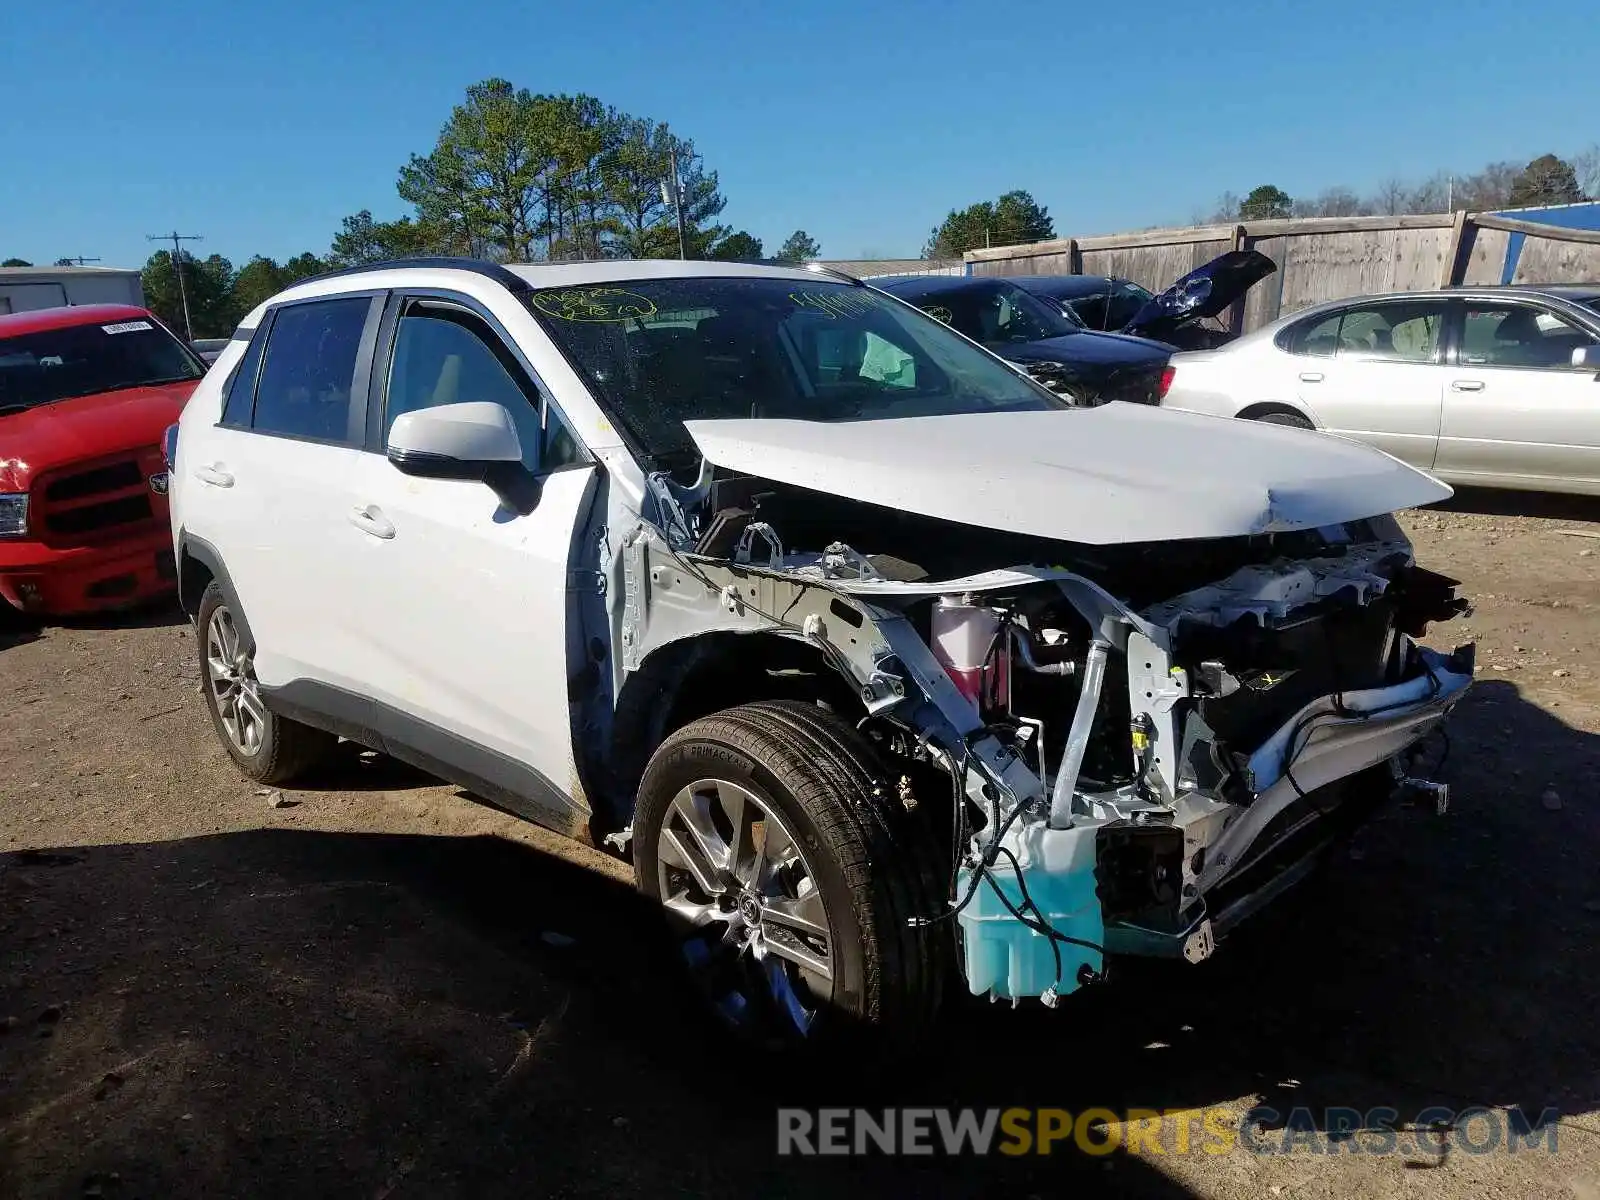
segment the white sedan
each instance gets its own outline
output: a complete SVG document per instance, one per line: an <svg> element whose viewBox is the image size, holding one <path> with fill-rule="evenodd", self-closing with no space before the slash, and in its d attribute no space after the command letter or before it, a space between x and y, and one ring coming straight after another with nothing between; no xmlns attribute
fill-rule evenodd
<svg viewBox="0 0 1600 1200"><path fill-rule="evenodd" d="M1217 350L1175 355L1162 406L1325 431L1359 439L1455 484L1600 494L1600 284L1579 286L1466 288L1349 298L1297 312Z"/></svg>

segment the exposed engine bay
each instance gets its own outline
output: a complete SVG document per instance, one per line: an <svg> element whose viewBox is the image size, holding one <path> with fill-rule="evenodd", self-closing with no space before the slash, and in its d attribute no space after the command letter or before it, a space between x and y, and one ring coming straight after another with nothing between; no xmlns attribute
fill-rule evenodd
<svg viewBox="0 0 1600 1200"><path fill-rule="evenodd" d="M818 650L858 696L868 727L901 759L919 762L952 782L950 914L960 924L966 979L974 994L1054 1001L1104 973L1107 954L1207 958L1216 938L1300 876L1311 852L1400 783L1444 796L1393 765L1443 718L1472 682L1472 647L1441 655L1416 643L1428 626L1466 610L1453 581L1419 568L1391 515L1232 537L1088 545L951 521L705 465L692 481L653 475L646 519L623 541L616 637L623 674L665 645L709 630L776 632Z"/></svg>

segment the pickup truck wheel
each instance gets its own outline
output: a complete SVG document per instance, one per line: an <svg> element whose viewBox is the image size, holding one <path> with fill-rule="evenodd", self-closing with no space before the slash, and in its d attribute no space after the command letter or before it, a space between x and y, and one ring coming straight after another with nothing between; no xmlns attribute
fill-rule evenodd
<svg viewBox="0 0 1600 1200"><path fill-rule="evenodd" d="M665 740L646 767L634 820L635 873L640 891L663 907L688 969L716 1014L736 1033L773 1049L844 1040L882 1031L891 1042L911 1042L933 1021L941 998L952 945L951 923L913 929L910 919L937 914L944 889L926 831L907 813L871 745L850 725L818 706L795 702L766 702L729 709L692 723Z"/></svg>
<svg viewBox="0 0 1600 1200"><path fill-rule="evenodd" d="M324 758L337 741L336 736L271 713L261 698L253 664L253 647L246 644L220 587L214 581L204 590L197 615L197 639L205 702L219 737L241 771L253 780L272 785L287 783Z"/></svg>

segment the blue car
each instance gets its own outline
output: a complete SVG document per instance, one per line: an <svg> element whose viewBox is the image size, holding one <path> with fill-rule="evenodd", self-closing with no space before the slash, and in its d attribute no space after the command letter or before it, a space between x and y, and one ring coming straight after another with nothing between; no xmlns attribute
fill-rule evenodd
<svg viewBox="0 0 1600 1200"><path fill-rule="evenodd" d="M1181 278L1158 296L1135 283L1115 276L1073 275L1011 277L1012 282L1062 311L1063 315L1094 331L1116 331L1161 341L1182 350L1213 349L1233 339L1234 332L1206 321L1213 321L1257 283L1276 271L1276 264L1264 254L1253 250L1234 250L1221 255Z"/></svg>
<svg viewBox="0 0 1600 1200"><path fill-rule="evenodd" d="M1064 314L1060 308L1038 297L1006 278L987 276L904 276L871 279L867 282L919 308L1025 370L1032 377L1080 406L1091 407L1117 400L1152 405L1160 403L1165 369L1174 347L1153 340L1116 333L1093 332Z"/></svg>

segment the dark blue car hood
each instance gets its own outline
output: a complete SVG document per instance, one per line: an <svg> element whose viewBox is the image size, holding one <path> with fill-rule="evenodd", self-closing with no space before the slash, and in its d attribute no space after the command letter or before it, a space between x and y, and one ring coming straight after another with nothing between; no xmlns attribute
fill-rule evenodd
<svg viewBox="0 0 1600 1200"><path fill-rule="evenodd" d="M1019 363L1060 362L1071 368L1115 368L1131 366L1163 364L1173 351L1171 347L1140 337L1086 331L1032 342L990 347L1002 357Z"/></svg>

